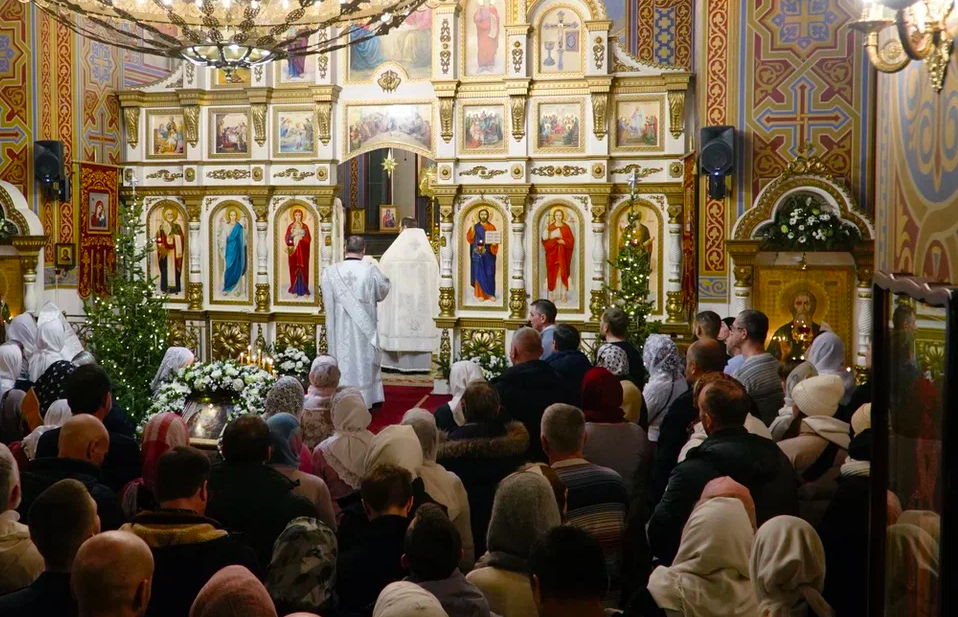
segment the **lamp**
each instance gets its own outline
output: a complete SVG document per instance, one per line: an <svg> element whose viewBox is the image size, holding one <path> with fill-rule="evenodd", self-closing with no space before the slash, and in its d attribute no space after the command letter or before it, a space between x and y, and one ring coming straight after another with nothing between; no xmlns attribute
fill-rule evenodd
<svg viewBox="0 0 958 617"><path fill-rule="evenodd" d="M385 34L399 25L426 0L20 0L31 4L81 35L104 44L142 53L184 59L200 65L224 69L228 79L233 79L238 69L292 56L304 56L326 53ZM310 36L333 27L333 33L310 42Z"/></svg>
<svg viewBox="0 0 958 617"><path fill-rule="evenodd" d="M932 86L938 93L942 88L958 25L958 15L953 15L956 0L864 0L862 17L851 25L866 34L865 47L870 61L877 70L887 73L899 72L913 60L926 61ZM879 35L886 31L890 35L880 44Z"/></svg>

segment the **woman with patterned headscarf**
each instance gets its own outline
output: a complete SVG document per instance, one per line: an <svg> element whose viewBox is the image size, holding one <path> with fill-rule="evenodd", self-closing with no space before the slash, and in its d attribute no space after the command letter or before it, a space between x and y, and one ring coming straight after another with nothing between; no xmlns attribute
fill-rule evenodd
<svg viewBox="0 0 958 617"><path fill-rule="evenodd" d="M309 387L304 402L304 409L300 419L305 444L312 451L319 443L333 435L333 427L331 417L331 401L339 385L341 374L337 360L331 356L325 355L314 358L309 373Z"/></svg>
<svg viewBox="0 0 958 617"><path fill-rule="evenodd" d="M688 389L688 383L684 375L684 364L672 339L666 335L654 334L647 338L643 351L643 362L649 374L649 380L642 392L648 415L648 437L651 442L658 442L659 428L673 401Z"/></svg>
<svg viewBox="0 0 958 617"><path fill-rule="evenodd" d="M195 357L192 351L184 347L169 347L166 351L160 366L151 384L151 388L155 397L161 385L168 380L171 375L178 370L185 368L193 364Z"/></svg>

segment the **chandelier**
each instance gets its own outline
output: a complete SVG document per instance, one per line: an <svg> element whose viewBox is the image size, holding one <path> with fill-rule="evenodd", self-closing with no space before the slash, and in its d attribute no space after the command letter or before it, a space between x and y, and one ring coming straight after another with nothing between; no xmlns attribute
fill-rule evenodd
<svg viewBox="0 0 958 617"><path fill-rule="evenodd" d="M913 60L925 61L933 88L938 92L942 89L955 37L958 32L958 15L954 10L956 0L864 0L862 17L851 25L866 34L865 47L871 63L877 70L887 73L899 72Z"/></svg>
<svg viewBox="0 0 958 617"><path fill-rule="evenodd" d="M238 69L285 58L322 54L383 35L399 25L426 0L20 0L33 4L59 22L83 36L101 43L132 51L188 60L199 65L225 69L227 78L232 79Z"/></svg>

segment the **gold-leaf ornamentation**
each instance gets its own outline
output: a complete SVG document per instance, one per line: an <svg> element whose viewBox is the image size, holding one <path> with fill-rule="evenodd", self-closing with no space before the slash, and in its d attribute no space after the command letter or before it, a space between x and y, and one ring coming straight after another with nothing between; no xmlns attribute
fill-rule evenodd
<svg viewBox="0 0 958 617"><path fill-rule="evenodd" d="M511 53L514 72L519 74L522 70L523 56L522 44L518 41L515 41Z"/></svg>
<svg viewBox="0 0 958 617"><path fill-rule="evenodd" d="M317 179L321 181L325 181L328 177L328 172L327 168L323 166L319 166L316 170L316 175Z"/></svg>
<svg viewBox="0 0 958 617"><path fill-rule="evenodd" d="M501 175L508 173L507 170L499 169L488 169L487 167L479 165L469 170L460 172L460 176L476 176L483 180L488 180Z"/></svg>
<svg viewBox="0 0 958 617"><path fill-rule="evenodd" d="M255 104L251 106L251 115L254 134L254 140L261 146L265 144L266 138L266 127L267 105L265 104Z"/></svg>
<svg viewBox="0 0 958 617"><path fill-rule="evenodd" d="M325 79L329 68L329 54L325 53L319 55L317 61L320 79ZM320 30L318 37L318 44L322 48L328 39L328 32L325 28Z"/></svg>
<svg viewBox="0 0 958 617"><path fill-rule="evenodd" d="M307 349L315 346L315 331L314 326L310 324L294 323L277 323L277 342L279 346L288 347L293 347L299 349Z"/></svg>
<svg viewBox="0 0 958 617"><path fill-rule="evenodd" d="M269 312L270 294L270 287L269 283L257 283L255 286L254 302L255 300L255 312Z"/></svg>
<svg viewBox="0 0 958 617"><path fill-rule="evenodd" d="M521 179L524 174L524 166L518 163L511 166L511 174L513 178L517 179Z"/></svg>
<svg viewBox="0 0 958 617"><path fill-rule="evenodd" d="M288 178L295 182L299 182L315 175L315 173L311 171L302 171L295 168L291 167L279 172L274 173L274 178Z"/></svg>
<svg viewBox="0 0 958 617"><path fill-rule="evenodd" d="M317 105L316 114L319 138L323 145L328 145L331 138L331 127L330 123L332 104L328 102L326 103L320 103Z"/></svg>
<svg viewBox="0 0 958 617"><path fill-rule="evenodd" d="M203 306L203 287L201 282L187 282L187 292L188 310L202 310Z"/></svg>
<svg viewBox="0 0 958 617"><path fill-rule="evenodd" d="M186 142L195 147L198 141L198 126L200 109L199 105L188 105L183 108Z"/></svg>
<svg viewBox="0 0 958 617"><path fill-rule="evenodd" d="M451 37L451 30L448 17L442 21L440 33L440 41L442 45L440 53L440 65L442 72L444 75L448 74L451 62L451 53L450 49Z"/></svg>
<svg viewBox="0 0 958 617"><path fill-rule="evenodd" d="M599 179L604 177L606 169L604 163L595 163L592 167L592 173L593 177Z"/></svg>
<svg viewBox="0 0 958 617"><path fill-rule="evenodd" d="M630 175L634 172L636 173L636 177L640 179L645 178L653 174L663 171L663 168L643 168L641 165L632 163L620 168L614 169L610 172L613 174L626 174Z"/></svg>
<svg viewBox="0 0 958 617"><path fill-rule="evenodd" d="M528 98L524 95L515 95L510 97L512 128L512 134L516 141L521 141L525 134L525 116L526 100Z"/></svg>
<svg viewBox="0 0 958 617"><path fill-rule="evenodd" d="M453 108L455 99L451 97L444 97L439 99L440 113L441 136L446 143L450 141L453 135Z"/></svg>
<svg viewBox="0 0 958 617"><path fill-rule="evenodd" d="M244 323L232 322L212 322L212 344L213 358L217 360L237 358L242 351L246 350L250 343L250 336L251 326L249 322Z"/></svg>
<svg viewBox="0 0 958 617"><path fill-rule="evenodd" d="M393 70L387 70L381 74L377 81L378 84L383 91L388 93L392 93L398 88L402 81L401 77Z"/></svg>
<svg viewBox="0 0 958 617"><path fill-rule="evenodd" d="M599 140L603 139L607 132L606 128L607 124L608 93L594 93L590 96L593 108L593 129L594 133Z"/></svg>
<svg viewBox="0 0 958 617"><path fill-rule="evenodd" d="M125 107L123 109L127 132L127 142L131 148L136 148L138 143L139 134L138 130L139 124L140 107Z"/></svg>
<svg viewBox="0 0 958 617"><path fill-rule="evenodd" d="M207 178L219 180L238 180L250 178L252 173L247 169L218 169L216 170L209 171L205 174Z"/></svg>
<svg viewBox="0 0 958 617"><path fill-rule="evenodd" d="M594 40L593 50L595 66L597 70L601 70L604 62L605 48L602 37L596 37Z"/></svg>
<svg viewBox="0 0 958 617"><path fill-rule="evenodd" d="M146 176L147 179L159 179L165 182L172 182L183 177L183 173L179 172L171 172L166 169L160 169Z"/></svg>
<svg viewBox="0 0 958 617"><path fill-rule="evenodd" d="M188 182L194 182L196 178L196 168L190 167L185 169L184 173L185 175L185 180Z"/></svg>
<svg viewBox="0 0 958 617"><path fill-rule="evenodd" d="M669 167L669 173L670 177L675 178L682 178L684 174L684 165L680 162L672 162Z"/></svg>
<svg viewBox="0 0 958 617"><path fill-rule="evenodd" d="M684 130L684 110L686 95L685 91L669 90L667 94L670 118L669 129L672 135L676 139L680 137Z"/></svg>
<svg viewBox="0 0 958 617"><path fill-rule="evenodd" d="M252 168L252 179L257 182L263 181L264 172L262 167L257 166Z"/></svg>
<svg viewBox="0 0 958 617"><path fill-rule="evenodd" d="M581 175L586 173L587 169L583 167L571 165L555 166L550 165L548 166L538 167L531 170L532 175L547 177L572 177Z"/></svg>

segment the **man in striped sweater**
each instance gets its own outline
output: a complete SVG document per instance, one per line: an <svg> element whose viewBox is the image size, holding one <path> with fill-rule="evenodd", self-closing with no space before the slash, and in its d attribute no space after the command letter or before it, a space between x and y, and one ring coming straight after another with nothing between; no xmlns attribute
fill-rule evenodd
<svg viewBox="0 0 958 617"><path fill-rule="evenodd" d="M622 585L621 576L623 557L623 534L628 512L628 494L622 478L616 471L590 463L583 458L583 448L586 438L584 413L579 409L567 404L554 404L546 409L541 423L541 443L551 466L567 489L567 510L566 523L584 530L600 542L604 551L607 571L610 581L609 593L605 599L605 607L618 608Z"/></svg>
<svg viewBox="0 0 958 617"><path fill-rule="evenodd" d="M739 349L745 360L733 375L740 382L745 386L747 392L757 405L761 418L767 426L776 418L778 411L784 404L784 394L781 384L781 379L778 374L779 362L772 354L766 352L765 342L768 331L769 323L767 316L758 310L748 309L739 313L731 327L727 343L731 349Z"/></svg>

